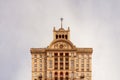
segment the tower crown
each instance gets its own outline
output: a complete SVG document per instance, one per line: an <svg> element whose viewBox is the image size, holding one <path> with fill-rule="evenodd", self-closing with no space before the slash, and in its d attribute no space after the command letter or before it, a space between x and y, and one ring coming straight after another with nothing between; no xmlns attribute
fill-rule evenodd
<svg viewBox="0 0 120 80"><path fill-rule="evenodd" d="M54 26L53 34L53 38L54 40L59 39L63 39L70 40L70 30L68 26L68 30L66 30L64 29L62 24L63 20L63 18L59 19L61 20L61 26L57 31Z"/></svg>

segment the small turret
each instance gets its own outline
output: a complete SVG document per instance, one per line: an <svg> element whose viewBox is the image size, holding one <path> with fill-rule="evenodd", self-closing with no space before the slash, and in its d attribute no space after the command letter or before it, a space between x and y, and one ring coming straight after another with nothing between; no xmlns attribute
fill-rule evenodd
<svg viewBox="0 0 120 80"><path fill-rule="evenodd" d="M61 20L61 27L57 30L56 31L54 26L53 33L53 37L54 41L56 39L63 39L70 40L70 28L68 26L68 30L66 30L64 29L62 24L63 22L63 18L59 19Z"/></svg>
<svg viewBox="0 0 120 80"><path fill-rule="evenodd" d="M54 26L53 31L55 31L55 27Z"/></svg>

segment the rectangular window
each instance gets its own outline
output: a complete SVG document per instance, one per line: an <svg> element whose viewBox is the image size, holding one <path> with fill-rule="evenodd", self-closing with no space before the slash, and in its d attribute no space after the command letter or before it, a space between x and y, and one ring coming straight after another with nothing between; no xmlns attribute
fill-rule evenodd
<svg viewBox="0 0 120 80"><path fill-rule="evenodd" d="M58 66L54 66L56 67L53 69L57 70L58 68Z"/></svg>
<svg viewBox="0 0 120 80"><path fill-rule="evenodd" d="M60 53L60 56L63 56L63 53Z"/></svg>
<svg viewBox="0 0 120 80"><path fill-rule="evenodd" d="M68 57L69 57L69 53L65 53L65 56Z"/></svg>
<svg viewBox="0 0 120 80"><path fill-rule="evenodd" d="M55 55L57 58L58 54L59 53L54 53L54 57Z"/></svg>
<svg viewBox="0 0 120 80"><path fill-rule="evenodd" d="M58 58L53 59L56 61L58 61Z"/></svg>
<svg viewBox="0 0 120 80"><path fill-rule="evenodd" d="M54 63L54 68L55 70L58 69L58 63Z"/></svg>
<svg viewBox="0 0 120 80"><path fill-rule="evenodd" d="M65 62L66 60L68 63L69 59L70 58L65 58Z"/></svg>
<svg viewBox="0 0 120 80"><path fill-rule="evenodd" d="M55 63L55 66L58 66L58 63Z"/></svg>
<svg viewBox="0 0 120 80"><path fill-rule="evenodd" d="M60 58L60 62L63 62L63 58Z"/></svg>

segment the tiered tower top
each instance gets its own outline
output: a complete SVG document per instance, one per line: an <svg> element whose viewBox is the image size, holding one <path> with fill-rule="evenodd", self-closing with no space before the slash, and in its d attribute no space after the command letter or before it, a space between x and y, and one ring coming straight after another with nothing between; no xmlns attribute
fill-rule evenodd
<svg viewBox="0 0 120 80"><path fill-rule="evenodd" d="M57 31L54 26L53 33L53 38L54 40L59 39L63 39L70 40L70 31L69 26L67 30L66 31L63 27L63 18L59 19L61 20L61 26Z"/></svg>

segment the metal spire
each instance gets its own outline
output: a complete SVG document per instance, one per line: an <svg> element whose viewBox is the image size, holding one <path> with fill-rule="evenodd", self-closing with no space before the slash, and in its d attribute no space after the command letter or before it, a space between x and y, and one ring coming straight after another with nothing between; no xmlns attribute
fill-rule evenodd
<svg viewBox="0 0 120 80"><path fill-rule="evenodd" d="M62 24L63 18L60 18L61 22L61 27L62 29Z"/></svg>

